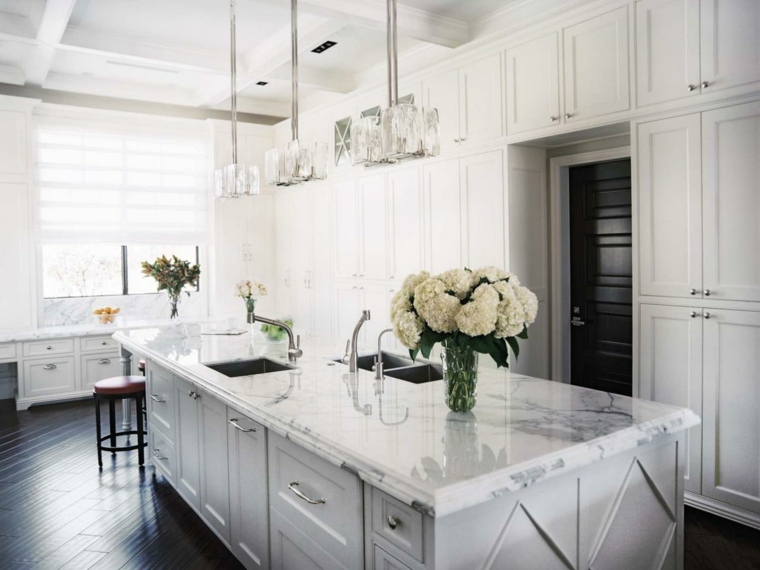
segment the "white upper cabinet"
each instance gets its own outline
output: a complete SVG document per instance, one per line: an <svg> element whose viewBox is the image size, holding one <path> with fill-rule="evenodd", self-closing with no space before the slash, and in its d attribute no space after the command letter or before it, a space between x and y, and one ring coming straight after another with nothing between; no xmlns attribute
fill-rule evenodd
<svg viewBox="0 0 760 570"><path fill-rule="evenodd" d="M24 174L27 170L27 113L19 111L5 110L0 112L0 174Z"/></svg>
<svg viewBox="0 0 760 570"><path fill-rule="evenodd" d="M462 243L463 224L462 226L459 160L455 159L429 165L424 168L424 191L426 222L426 268L435 273L463 266Z"/></svg>
<svg viewBox="0 0 760 570"><path fill-rule="evenodd" d="M503 137L503 103L500 54L494 54L459 69L460 114L460 143L473 143Z"/></svg>
<svg viewBox="0 0 760 570"><path fill-rule="evenodd" d="M639 373L640 378L639 397L644 399L675 406L688 408L702 416L703 315L702 310L685 307L641 304L640 360ZM702 443L701 426L696 426L687 433L685 483L686 490L697 493L701 493L701 457Z"/></svg>
<svg viewBox="0 0 760 570"><path fill-rule="evenodd" d="M30 244L29 233L29 218L27 198L27 186L23 184L8 184L0 183L0 255L0 262L4 276L0 283L0 329L32 328L32 304L29 253Z"/></svg>
<svg viewBox="0 0 760 570"><path fill-rule="evenodd" d="M560 124L559 89L558 33L552 33L506 51L507 119L507 133L512 134L543 127Z"/></svg>
<svg viewBox="0 0 760 570"><path fill-rule="evenodd" d="M641 124L638 128L638 163L640 254L640 291L642 295L681 297L702 296L702 215L701 121L699 113L675 118Z"/></svg>
<svg viewBox="0 0 760 570"><path fill-rule="evenodd" d="M614 11L601 15L564 29L563 34L564 41L565 119L570 122L629 109L630 104L629 96L628 9L626 5Z"/></svg>
<svg viewBox="0 0 760 570"><path fill-rule="evenodd" d="M357 217L358 206L355 180L348 179L335 183L332 187L334 208L335 234L335 278L357 278L359 273L359 258L358 235L359 229Z"/></svg>
<svg viewBox="0 0 760 570"><path fill-rule="evenodd" d="M463 206L462 216L466 224L467 232L463 238L465 242L462 249L465 253L464 263L473 269L484 266L505 267L504 243L505 217L503 183L504 176L503 169L502 151L499 150L467 157L460 159L460 189Z"/></svg>
<svg viewBox="0 0 760 570"><path fill-rule="evenodd" d="M388 175L388 192L390 219L389 229L391 245L391 251L389 267L389 279L400 281L404 279L407 275L421 271L424 266L422 240L422 198L420 168L414 167L390 171Z"/></svg>
<svg viewBox="0 0 760 570"><path fill-rule="evenodd" d="M638 105L648 105L696 95L700 94L700 33L699 0L642 0L635 3L636 18L637 92Z"/></svg>
<svg viewBox="0 0 760 570"><path fill-rule="evenodd" d="M752 83L760 80L760 3L755 0L701 0L700 6L701 16L701 78L703 82L703 88L712 91Z"/></svg>
<svg viewBox="0 0 760 570"><path fill-rule="evenodd" d="M437 109L439 117L441 149L446 150L456 146L460 139L459 82L459 75L456 69L428 79L423 82L423 105L428 109Z"/></svg>
<svg viewBox="0 0 760 570"><path fill-rule="evenodd" d="M361 220L360 228L361 234L361 260L359 277L374 280L383 280L387 278L387 204L386 181L385 175L377 175L359 177L360 209L355 215Z"/></svg>
<svg viewBox="0 0 760 570"><path fill-rule="evenodd" d="M704 284L705 295L724 300L760 301L760 222L760 121L760 103L754 103L729 107L704 113L702 118L703 134L703 213L704 235Z"/></svg>
<svg viewBox="0 0 760 570"><path fill-rule="evenodd" d="M756 429L760 422L760 313L707 309L704 316L711 315L704 323L704 361L703 452L704 456L703 487L704 495L760 514L760 430Z"/></svg>
<svg viewBox="0 0 760 570"><path fill-rule="evenodd" d="M356 283L336 283L334 287L335 296L333 317L335 321L334 328L337 337L342 339L351 337L353 329L361 314L362 307L360 306L361 302L359 287Z"/></svg>
<svg viewBox="0 0 760 570"><path fill-rule="evenodd" d="M314 334L324 337L330 337L332 332L332 275L331 242L330 191L328 184L321 184L313 191L313 252L314 256L312 273L308 277L308 287L313 289L314 301L313 314L314 322L313 326Z"/></svg>

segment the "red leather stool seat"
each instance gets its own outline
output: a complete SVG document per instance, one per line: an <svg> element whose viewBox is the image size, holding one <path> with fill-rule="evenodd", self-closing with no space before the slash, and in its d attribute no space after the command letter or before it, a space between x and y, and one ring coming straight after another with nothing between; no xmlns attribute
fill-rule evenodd
<svg viewBox="0 0 760 570"><path fill-rule="evenodd" d="M126 395L145 392L145 377L141 376L120 376L106 379L97 382L94 386L94 393L102 395Z"/></svg>

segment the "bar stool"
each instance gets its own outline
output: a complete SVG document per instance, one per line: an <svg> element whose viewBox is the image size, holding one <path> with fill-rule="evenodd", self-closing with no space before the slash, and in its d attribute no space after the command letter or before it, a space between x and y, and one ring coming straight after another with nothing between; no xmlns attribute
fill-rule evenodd
<svg viewBox="0 0 760 570"><path fill-rule="evenodd" d="M120 376L99 381L95 384L93 392L96 406L96 422L98 457L99 468L102 468L102 451L111 451L113 456L116 452L138 450L139 462L140 466L144 465L144 447L148 446L145 440L146 432L143 428L143 414L139 412L142 408L145 397L145 378L141 376ZM137 430L116 431L115 402L127 398L135 399L137 414ZM110 434L103 436L101 435L100 408L101 400L107 400L109 404L109 418ZM137 445L121 447L116 447L116 436L137 435L138 441ZM110 439L110 446L103 446L102 442Z"/></svg>

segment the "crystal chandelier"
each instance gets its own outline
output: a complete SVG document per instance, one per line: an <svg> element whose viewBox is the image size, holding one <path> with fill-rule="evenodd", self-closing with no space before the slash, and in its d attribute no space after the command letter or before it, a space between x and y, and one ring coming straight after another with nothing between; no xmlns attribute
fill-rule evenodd
<svg viewBox="0 0 760 570"><path fill-rule="evenodd" d="M260 194L260 179L258 167L254 165L249 167L238 163L237 146L237 96L236 73L236 29L235 0L230 0L231 72L231 116L232 150L232 163L224 168L218 169L214 172L214 192L216 198L235 198Z"/></svg>
<svg viewBox="0 0 760 570"><path fill-rule="evenodd" d="M395 0L387 0L388 102L388 106L379 117L374 116L362 117L353 123L351 130L351 156L353 165L363 164L367 166L396 163L402 160L430 156L437 156L440 152L440 138L439 121L437 109L426 109L413 104L399 103L398 87L397 9Z"/></svg>
<svg viewBox="0 0 760 570"><path fill-rule="evenodd" d="M291 129L292 139L284 149L272 148L265 153L265 175L266 183L270 185L287 186L311 180L323 180L327 178L328 153L328 143L317 142L307 146L298 140L298 48L297 25L297 0L291 0L291 40L292 88L292 106Z"/></svg>

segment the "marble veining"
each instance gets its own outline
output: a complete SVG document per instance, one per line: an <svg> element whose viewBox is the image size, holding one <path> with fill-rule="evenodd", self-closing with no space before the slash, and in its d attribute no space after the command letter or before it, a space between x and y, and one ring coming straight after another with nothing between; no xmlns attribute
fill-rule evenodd
<svg viewBox="0 0 760 570"><path fill-rule="evenodd" d="M349 375L347 366L331 361L343 353L344 342L314 339L303 341L304 356L295 370L251 377L227 378L202 364L262 356L284 360L286 346L266 344L261 338L214 336L187 336L181 327L119 331L113 337L130 351L146 356L225 401L229 405L339 466L357 473L363 479L421 511L438 518L653 441L662 436L696 426L700 419L689 410L500 371L481 369L478 387L478 404L467 415L450 412L445 406L441 381L415 385L391 378L378 382L370 371Z"/></svg>

